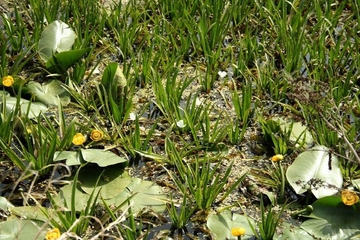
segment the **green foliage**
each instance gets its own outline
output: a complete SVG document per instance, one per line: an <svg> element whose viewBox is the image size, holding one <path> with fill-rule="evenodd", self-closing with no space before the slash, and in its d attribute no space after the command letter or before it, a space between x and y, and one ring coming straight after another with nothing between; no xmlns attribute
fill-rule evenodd
<svg viewBox="0 0 360 240"><path fill-rule="evenodd" d="M252 239L254 236L253 231L253 227L255 224L254 220L246 216L231 212L230 210L226 210L216 214L210 214L207 220L207 225L213 235L215 235L215 239L226 239L233 240L238 238L231 235L231 229L234 227L241 227L245 229L245 235L240 238L243 239Z"/></svg>
<svg viewBox="0 0 360 240"><path fill-rule="evenodd" d="M250 82L248 82L242 86L242 90L241 99L240 97L236 87L236 83L234 83L234 89L232 93L232 101L234 106L235 112L238 118L243 125L247 125L250 119L253 117L254 113L254 107L252 103L252 87Z"/></svg>
<svg viewBox="0 0 360 240"><path fill-rule="evenodd" d="M264 204L263 199L261 199L260 206L261 217L261 221L257 223L257 224L261 238L261 239L268 240L274 239L273 238L276 232L276 228L278 227L278 224L285 207L285 205L277 212L270 206L266 211Z"/></svg>
<svg viewBox="0 0 360 240"><path fill-rule="evenodd" d="M274 199L272 191L279 189L278 203L288 196L283 173L287 162L314 143L325 146L317 155L313 149L300 154L289 167L287 179L298 195L310 189L318 197L334 194L341 187L340 180L348 184L358 185L360 159L357 152L359 148L359 52L358 28L360 16L358 3L353 0L332 2L323 0L307 1L234 0L228 1L194 0L120 1L79 0L75 1L56 0L48 1L16 1L7 8L8 1L1 3L0 24L0 77L11 76L17 79L12 87L3 87L9 93L1 96L0 133L0 147L5 177L8 169L21 173L19 179L7 185L13 174L6 178L0 176L3 194L11 189L20 200L37 199L38 188L18 193L18 183L27 188L29 180L38 186L44 178L50 177L50 167L63 164L56 160L66 160L64 167L75 171L81 164L87 164L78 175L82 184L64 186L60 192L66 199L66 207L60 200L46 210L49 216L38 215L33 218L42 223L50 219L69 234L74 232L70 222L79 223L76 232L82 238L91 237L84 232L86 226L94 232L92 238L120 237L131 239L147 237L147 226L137 214L142 215L145 208L153 208L152 214L161 214L168 202L160 187L152 182L129 177L123 170L129 159L139 161L139 165L149 159L155 162L145 162L140 174L166 185L174 183L181 193L180 210L175 200L167 205L173 228L186 228L197 210L213 207L218 211L216 200L222 201L245 176L238 176L234 184L225 189L232 166L221 159L251 160L251 164L238 163L251 171L260 191ZM358 233L351 231L328 216L319 214L303 227L317 238L356 238ZM244 218L235 214L221 213L208 218L210 231L219 239L231 238L229 227L239 219L249 233L244 238L252 237ZM267 214L261 205L262 215L261 234L264 239L277 238L273 233L278 219L277 213L271 208ZM94 128L103 130L105 138L102 142L88 141L79 149L71 142L77 128L85 135ZM96 233L98 211L88 211L86 216L80 214L90 203L90 194L102 196L101 206L106 210L106 216L100 216L102 229ZM339 199L324 197L315 202L330 206L325 210L341 215L337 210L345 211ZM9 234L27 232L27 226L9 219L1 224ZM285 230L279 239L309 237L302 229L281 225ZM287 161L264 165L252 159L267 158L275 153L285 155ZM163 182L160 166L165 166L173 179ZM265 145L262 153L248 151L248 145ZM43 238L44 233L31 224L30 229ZM52 183L53 177L64 174L58 167L48 182ZM257 141L259 126L264 142ZM76 195L75 213L71 211L74 195ZM219 76L218 71L227 71L227 78ZM33 219L28 213L17 217ZM320 224L332 227L331 232ZM109 232L117 236L106 236Z"/></svg>
<svg viewBox="0 0 360 240"><path fill-rule="evenodd" d="M50 73L61 73L59 74L66 72L68 68L72 66L80 60L83 56L85 54L90 50L89 48L85 48L85 49L72 50L55 54L46 62L46 67Z"/></svg>
<svg viewBox="0 0 360 240"><path fill-rule="evenodd" d="M268 120L264 121L265 120L261 121L262 131L266 142L271 142L273 145L275 155L276 154L280 154L284 155L287 153L288 149L288 139L281 129L279 122L277 122L273 120Z"/></svg>
<svg viewBox="0 0 360 240"><path fill-rule="evenodd" d="M359 224L358 217L360 209L358 203L354 205L350 206L346 206L342 201L340 197L336 196L330 196L319 199L312 204L313 210L311 214L304 216L310 218L301 224L301 227L314 237L323 239L332 237L345 239L350 238L357 238L359 233L358 230L360 226Z"/></svg>
<svg viewBox="0 0 360 240"><path fill-rule="evenodd" d="M126 163L128 159L121 157L110 151L106 151L99 149L80 149L76 151L59 151L54 154L53 161L57 162L58 161L66 160L66 163L68 166L79 165L83 164L87 162L92 163L94 163L102 167L105 167L110 165L114 165L120 163Z"/></svg>
<svg viewBox="0 0 360 240"><path fill-rule="evenodd" d="M110 63L105 69L102 78L100 87L100 91L103 97L101 100L106 107L105 113L109 117L113 118L116 124L122 123L126 121L130 113L132 106L133 87L129 81L125 76L120 68L117 63Z"/></svg>
<svg viewBox="0 0 360 240"><path fill-rule="evenodd" d="M70 102L70 97L68 92L62 87L62 83L60 81L54 80L46 84L42 85L36 82L29 82L26 86L26 88L30 91L37 101L41 102L47 105L53 106L57 106L61 103L62 106L67 106Z"/></svg>
<svg viewBox="0 0 360 240"><path fill-rule="evenodd" d="M94 215L97 204L97 200L99 196L99 192L96 194L94 190L85 201L87 205L79 211L76 209L77 199L83 198L76 193L80 191L79 190L78 175L79 171L77 171L74 177L73 181L71 185L71 198L69 199L62 198L62 205L59 205L59 202L56 202L54 197L49 193L48 197L52 205L55 210L56 216L58 220L51 216L48 212L44 211L50 221L51 225L56 228L74 232L80 236L85 233L91 222L91 219Z"/></svg>
<svg viewBox="0 0 360 240"><path fill-rule="evenodd" d="M40 238L42 239L45 238L46 232L45 230L41 229L41 226L38 226L36 222L31 220L19 219L14 219L6 221L0 223L0 228L1 230L0 235L1 239L8 240L16 239L16 238L20 239L31 238L31 239Z"/></svg>
<svg viewBox="0 0 360 240"><path fill-rule="evenodd" d="M286 174L287 179L292 187L293 187L296 193L303 193L309 190L318 198L321 198L326 196L330 196L338 192L338 188L342 188L343 180L337 156L332 154L329 149L323 146L316 146L307 150L299 155L292 164L292 165L288 167Z"/></svg>
<svg viewBox="0 0 360 240"><path fill-rule="evenodd" d="M183 193L182 201L180 207L176 207L175 199L173 198L170 199L170 203L167 204L167 209L169 216L171 220L172 228L172 230L186 228L186 226L190 220L196 208L192 205L192 201L189 201L189 194L185 193L184 195Z"/></svg>
<svg viewBox="0 0 360 240"><path fill-rule="evenodd" d="M216 202L222 202L241 182L245 178L246 174L239 176L237 180L228 188L224 189L226 183L225 179L228 179L231 172L232 162L223 175L220 175L218 172L221 162L215 164L215 166L211 166L209 159L205 159L201 162L197 159L192 163L185 163L182 158L177 155L173 157L173 162L180 176L176 175L169 170L167 170L169 174L182 194L185 195L189 192L191 197L193 198L196 205L196 210L208 210L215 201L221 192L223 192L222 197ZM173 143L167 139L167 144L174 150ZM171 152L175 153L176 150Z"/></svg>

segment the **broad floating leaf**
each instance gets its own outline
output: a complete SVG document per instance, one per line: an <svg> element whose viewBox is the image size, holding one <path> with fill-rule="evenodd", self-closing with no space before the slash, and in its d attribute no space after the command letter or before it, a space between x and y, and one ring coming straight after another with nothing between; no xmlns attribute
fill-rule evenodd
<svg viewBox="0 0 360 240"><path fill-rule="evenodd" d="M48 25L43 31L40 38L38 45L39 53L42 60L46 62L57 52L62 52L70 50L75 41L76 35L74 31L65 23L57 20Z"/></svg>
<svg viewBox="0 0 360 240"><path fill-rule="evenodd" d="M39 226L33 221L29 220L21 219L11 219L13 220L8 220L0 223L0 239L4 240L25 239L44 239L46 234L46 229Z"/></svg>
<svg viewBox="0 0 360 240"><path fill-rule="evenodd" d="M360 204L355 204L351 206L347 206L342 202L341 197L334 196L330 196L319 199L312 204L313 210L311 214L305 217L314 218L305 221L301 224L301 228L302 228L317 239L358 239L358 236L354 236L360 233L360 223L359 219L360 211Z"/></svg>
<svg viewBox="0 0 360 240"><path fill-rule="evenodd" d="M127 162L128 160L122 157L121 157L110 151L106 151L99 149L81 149L81 153L84 160L87 162L95 163L101 167L104 167L121 163Z"/></svg>
<svg viewBox="0 0 360 240"><path fill-rule="evenodd" d="M250 224L255 226L255 222L251 219L246 217L243 215L233 213L229 210L225 210L219 214L212 214L208 217L207 224L208 227L215 238L213 239L220 240L227 239L231 240L235 240L238 238L231 235L231 230L234 227L244 227L246 234L240 238L243 239L253 239L253 233Z"/></svg>
<svg viewBox="0 0 360 240"><path fill-rule="evenodd" d="M64 106L68 105L70 102L70 94L62 87L62 83L61 82L57 80L53 80L46 84L42 85L40 83L36 82L30 82L27 86L30 91L35 95L37 101L39 101L47 105L55 106L59 106L59 102Z"/></svg>
<svg viewBox="0 0 360 240"><path fill-rule="evenodd" d="M80 165L84 162L81 162L80 153L77 151L56 151L54 155L54 160L52 161L56 162L59 161L66 160L66 165L69 166Z"/></svg>
<svg viewBox="0 0 360 240"><path fill-rule="evenodd" d="M281 240L312 240L315 239L311 236L304 230L299 227L295 226L290 225L292 224L287 223L283 223L281 227L282 231L281 236L280 236L274 239Z"/></svg>
<svg viewBox="0 0 360 240"><path fill-rule="evenodd" d="M124 190L130 183L132 179L127 172L120 168L112 166L105 168L95 167L91 167L85 166L80 170L79 175L79 180L82 184L81 185L82 190L90 195L94 191L97 180L98 182L96 188L95 194L101 190L100 194L102 198L107 199L114 197Z"/></svg>
<svg viewBox="0 0 360 240"><path fill-rule="evenodd" d="M31 102L25 99L20 98L19 102L20 108L20 113L18 114L24 115L28 114L26 115L30 118L35 118L39 116L42 113L46 112L48 109L45 105L39 102ZM13 97L7 97L5 98L6 108L6 115L8 115L12 113L17 105L18 101L17 98ZM0 98L0 103L2 103L4 98Z"/></svg>
<svg viewBox="0 0 360 240"><path fill-rule="evenodd" d="M310 189L316 198L321 198L326 196L330 196L338 192L337 188L342 188L343 179L337 157L333 154L329 155L329 149L324 146L315 146L299 155L288 169L287 168L286 176L290 184L298 195L305 192Z"/></svg>
<svg viewBox="0 0 360 240"><path fill-rule="evenodd" d="M71 209L73 206L77 212L81 212L83 210L88 206L88 202L90 198L90 195L83 192L80 186L80 184L77 184L75 191L75 198L76 200L74 206L71 205L73 196L73 183L74 185L73 181L72 183L61 188L59 194L58 194L54 197L54 201L55 201L57 205L62 207L65 209Z"/></svg>
<svg viewBox="0 0 360 240"><path fill-rule="evenodd" d="M279 128L281 128L283 132L287 132L291 127L291 132L289 140L293 142L297 142L297 145L304 146L302 145L309 146L313 143L313 139L310 132L307 127L300 122L291 122L283 120L282 121Z"/></svg>
<svg viewBox="0 0 360 240"><path fill-rule="evenodd" d="M129 161L128 160L113 153L112 152L99 149L82 149L79 151L68 151L56 152L54 156L54 161L56 162L57 161L66 160L66 164L69 166L75 165L79 165L83 164L87 162L94 163L100 166L101 167L105 167L121 163L126 163Z"/></svg>
<svg viewBox="0 0 360 240"><path fill-rule="evenodd" d="M135 215L140 212L144 208L148 208L152 210L157 213L161 213L165 210L166 206L165 201L166 203L166 195L162 191L161 187L154 183L149 181L144 181L138 178L132 178L131 183L121 192L118 195L111 199L106 200L106 204L118 206L126 201L131 197L132 206L132 210ZM124 211L128 206L125 204L121 209Z"/></svg>

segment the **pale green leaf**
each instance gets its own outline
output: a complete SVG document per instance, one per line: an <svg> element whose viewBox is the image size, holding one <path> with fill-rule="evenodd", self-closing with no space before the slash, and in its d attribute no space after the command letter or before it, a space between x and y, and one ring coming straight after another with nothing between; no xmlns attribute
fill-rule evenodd
<svg viewBox="0 0 360 240"><path fill-rule="evenodd" d="M326 196L330 196L338 192L338 188L342 188L343 179L337 156L333 154L329 155L329 149L324 146L315 146L299 155L288 169L287 168L286 176L290 184L297 194L303 193L310 189L316 198L321 198ZM318 183L314 186L311 182L318 181Z"/></svg>
<svg viewBox="0 0 360 240"><path fill-rule="evenodd" d="M127 162L127 159L124 158L119 156L112 152L99 149L81 149L81 153L84 160L87 162L95 163L102 167L104 167L121 163Z"/></svg>
<svg viewBox="0 0 360 240"><path fill-rule="evenodd" d="M61 52L70 50L75 41L76 35L74 31L65 23L61 21L57 20L48 25L43 31L40 38L38 45L39 53L42 60L46 62L57 52Z"/></svg>
<svg viewBox="0 0 360 240"><path fill-rule="evenodd" d="M344 205L340 197L330 196L318 200L312 204L313 208L312 213L308 217L314 218L307 220L301 224L301 228L305 230L310 234L318 239L330 239L334 240L341 239L358 239L356 238L351 238L360 233L360 223L359 219L360 213L360 208L359 203L351 206Z"/></svg>
<svg viewBox="0 0 360 240"><path fill-rule="evenodd" d="M251 219L239 214L233 213L229 210L226 210L218 214L210 214L207 221L207 225L210 231L214 236L214 240L222 240L227 239L231 240L235 240L238 238L231 234L231 229L235 227L241 227L245 229L246 234L240 238L243 239L253 239L254 237L252 232L251 225L255 226L255 222Z"/></svg>
<svg viewBox="0 0 360 240"><path fill-rule="evenodd" d="M154 183L149 181L144 181L138 178L132 178L131 183L119 194L113 198L105 201L110 205L115 205L117 206L123 203L129 198L134 195L131 199L132 204L133 202L132 209L133 213L136 214L144 208L151 208L154 212L161 213L165 210L166 206L166 195L162 192L161 187ZM126 203L122 208L123 212L128 207Z"/></svg>
<svg viewBox="0 0 360 240"><path fill-rule="evenodd" d="M53 80L46 84L42 85L40 83L32 81L27 86L28 89L33 93L36 98L36 100L41 102L47 105L55 106L59 106L59 102L64 106L68 105L70 102L70 94L66 91L61 82L57 80Z"/></svg>
<svg viewBox="0 0 360 240"><path fill-rule="evenodd" d="M15 219L6 221L0 223L0 239L4 240L25 239L44 239L46 234L46 228L42 228L40 227L32 221L23 219Z"/></svg>
<svg viewBox="0 0 360 240"><path fill-rule="evenodd" d="M95 194L101 190L100 194L102 198L107 199L114 197L124 190L128 186L132 179L124 170L118 167L110 166L112 167L103 168L91 166L85 166L80 170L78 178L81 183L81 187L84 192L91 194L95 189ZM97 180L98 182L96 188L95 187Z"/></svg>

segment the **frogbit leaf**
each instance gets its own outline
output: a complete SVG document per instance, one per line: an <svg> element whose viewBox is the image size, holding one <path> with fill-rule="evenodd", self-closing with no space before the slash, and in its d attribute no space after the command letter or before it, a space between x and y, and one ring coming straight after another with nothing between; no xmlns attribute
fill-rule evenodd
<svg viewBox="0 0 360 240"><path fill-rule="evenodd" d="M308 190L312 191L316 198L321 198L326 196L330 196L338 192L337 188L342 188L343 179L337 158L333 153L330 156L329 149L324 146L315 146L299 155L288 169L287 168L286 176L290 184L297 194L303 193Z"/></svg>
<svg viewBox="0 0 360 240"><path fill-rule="evenodd" d="M214 239L219 240L227 239L231 240L235 240L238 238L231 235L231 230L234 227L244 227L246 234L240 238L243 239L252 239L253 237L251 225L255 226L255 222L251 219L239 214L233 213L229 210L226 210L218 214L210 214L207 221L207 225L210 230L210 232L214 235Z"/></svg>
<svg viewBox="0 0 360 240"><path fill-rule="evenodd" d="M131 200L133 203L132 210L135 215L140 212L144 208L148 208L152 210L157 213L161 213L165 210L166 206L166 196L163 192L160 186L150 181L145 181L138 178L132 178L130 184L122 191L116 196L110 199L106 200L107 205L113 205L118 206L126 201L132 196ZM126 210L127 204L121 207L122 210Z"/></svg>
<svg viewBox="0 0 360 240"><path fill-rule="evenodd" d="M81 189L88 194L91 194L95 189L95 195L101 190L100 196L104 199L109 199L116 196L121 192L129 185L132 180L128 173L124 171L125 170L118 166L111 166L103 168L102 167L90 166L89 165L82 168L79 173L79 180L81 183Z"/></svg>
<svg viewBox="0 0 360 240"><path fill-rule="evenodd" d="M307 220L301 224L301 228L306 231L317 239L358 239L355 235L359 234L360 224L359 218L360 212L360 204L355 204L351 206L347 206L342 202L341 197L335 196L330 196L319 199L312 204L313 208L312 212L309 216L305 216L313 219Z"/></svg>
<svg viewBox="0 0 360 240"><path fill-rule="evenodd" d="M62 52L70 50L75 41L76 35L75 33L67 24L57 20L48 25L43 31L40 38L38 45L39 53L41 58L45 63L57 52Z"/></svg>
<svg viewBox="0 0 360 240"><path fill-rule="evenodd" d="M84 160L84 161L88 162L95 163L101 167L104 167L117 164L120 163L126 163L128 160L122 157L121 157L110 151L106 151L99 149L81 149L81 153Z"/></svg>
<svg viewBox="0 0 360 240"><path fill-rule="evenodd" d="M70 94L62 87L62 83L58 80L54 80L46 84L42 85L40 83L32 81L27 86L30 91L35 95L36 99L37 100L47 105L54 106L58 106L60 101L63 106L69 105L70 101Z"/></svg>
<svg viewBox="0 0 360 240"><path fill-rule="evenodd" d="M78 151L56 151L54 155L54 160L52 161L56 162L59 161L66 160L66 165L69 166L80 165L84 162L81 161L80 152Z"/></svg>
<svg viewBox="0 0 360 240"><path fill-rule="evenodd" d="M20 98L19 100L15 97L5 97L7 98L0 98L0 103L2 103L4 99L6 104L6 116L7 116L13 112L17 106L18 103L20 106L20 110L19 114L24 115L28 114L26 115L30 118L35 118L39 116L42 113L46 112L48 109L45 105L39 102L31 102L25 99Z"/></svg>
<svg viewBox="0 0 360 240"><path fill-rule="evenodd" d="M4 240L25 239L44 239L46 234L46 229L43 227L37 225L34 221L23 219L12 219L0 223L0 239Z"/></svg>
<svg viewBox="0 0 360 240"><path fill-rule="evenodd" d="M280 236L279 236L274 239L281 240L312 240L315 239L304 230L299 227L295 226L292 226L291 224L284 222L281 227L283 230Z"/></svg>

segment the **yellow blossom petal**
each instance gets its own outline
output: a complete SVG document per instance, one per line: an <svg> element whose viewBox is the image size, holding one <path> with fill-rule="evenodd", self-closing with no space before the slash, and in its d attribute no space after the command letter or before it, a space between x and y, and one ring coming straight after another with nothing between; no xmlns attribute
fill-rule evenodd
<svg viewBox="0 0 360 240"><path fill-rule="evenodd" d="M100 141L103 137L103 132L98 130L93 130L91 133L90 138L94 141Z"/></svg>
<svg viewBox="0 0 360 240"><path fill-rule="evenodd" d="M233 227L231 230L231 234L234 236L240 236L245 235L246 232L244 228L242 227Z"/></svg>
<svg viewBox="0 0 360 240"><path fill-rule="evenodd" d="M284 158L284 156L280 154L276 154L278 155L274 155L271 159L273 162L277 162L283 160Z"/></svg>
<svg viewBox="0 0 360 240"><path fill-rule="evenodd" d="M80 133L76 133L73 138L72 143L75 145L82 145L85 141L86 140L84 135Z"/></svg>
<svg viewBox="0 0 360 240"><path fill-rule="evenodd" d="M343 190L341 194L341 198L343 203L348 206L351 206L357 203L358 201L359 203L359 197L356 192L349 190Z"/></svg>
<svg viewBox="0 0 360 240"><path fill-rule="evenodd" d="M5 76L4 78L3 76L2 82L3 86L7 87L11 87L14 83L14 80L12 76Z"/></svg>
<svg viewBox="0 0 360 240"><path fill-rule="evenodd" d="M59 238L60 236L60 232L58 228L56 228L49 230L46 234L46 240L55 240Z"/></svg>

